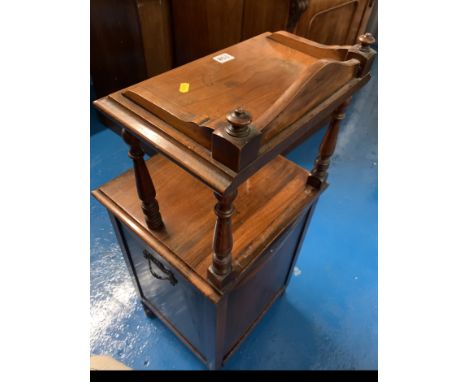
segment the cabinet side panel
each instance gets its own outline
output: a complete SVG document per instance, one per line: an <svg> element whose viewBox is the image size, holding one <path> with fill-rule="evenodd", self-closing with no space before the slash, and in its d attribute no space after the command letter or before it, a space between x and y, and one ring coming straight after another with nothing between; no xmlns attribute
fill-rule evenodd
<svg viewBox="0 0 468 382"><path fill-rule="evenodd" d="M233 349L257 321L285 285L289 270L306 221L307 210L271 245L267 248L260 262L256 264L255 269L242 280L228 296L227 318L224 351L225 356L231 354Z"/></svg>
<svg viewBox="0 0 468 382"><path fill-rule="evenodd" d="M123 226L121 222L108 210L108 214L112 224L118 242L123 255L123 257L130 275L134 286L137 292L140 299L144 297L136 275L135 269L132 262L129 254L129 250L125 239L122 232L123 230Z"/></svg>
<svg viewBox="0 0 468 382"><path fill-rule="evenodd" d="M305 216L303 227L301 234L300 234L294 251L293 258L290 264L285 284L286 289L289 284L289 282L293 273L296 262L302 247L302 244L305 238L312 217L315 211L316 206L318 202L318 198L312 205L309 209Z"/></svg>
<svg viewBox="0 0 468 382"><path fill-rule="evenodd" d="M131 231L122 225L122 235L126 243L143 299L166 320L170 323L172 327L182 339L188 342L202 357L205 362L209 363L213 353L214 341L213 335L215 328L216 307L174 268L169 265L161 256L143 242ZM174 284L165 279L170 272L176 280ZM150 255L157 261L149 260L145 253ZM162 278L158 279L155 275Z"/></svg>

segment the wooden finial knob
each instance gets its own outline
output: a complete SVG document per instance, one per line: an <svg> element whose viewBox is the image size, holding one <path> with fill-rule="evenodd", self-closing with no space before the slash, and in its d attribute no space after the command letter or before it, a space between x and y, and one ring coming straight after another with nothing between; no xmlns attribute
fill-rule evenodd
<svg viewBox="0 0 468 382"><path fill-rule="evenodd" d="M359 42L361 47L360 48L361 51L365 52L369 50L369 46L375 44L376 41L374 37L371 33L366 33L364 34L359 36L358 39Z"/></svg>
<svg viewBox="0 0 468 382"><path fill-rule="evenodd" d="M227 114L226 118L230 125L226 129L227 133L235 137L243 137L248 135L249 131L249 126L252 120L251 114L246 111L240 106L233 111Z"/></svg>

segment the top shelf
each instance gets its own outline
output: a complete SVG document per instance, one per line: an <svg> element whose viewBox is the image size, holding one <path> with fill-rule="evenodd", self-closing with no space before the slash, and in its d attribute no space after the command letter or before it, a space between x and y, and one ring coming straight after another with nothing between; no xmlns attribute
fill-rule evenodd
<svg viewBox="0 0 468 382"><path fill-rule="evenodd" d="M369 74L364 70L375 53L371 50L363 51L361 46L324 46L285 32L268 32L245 41L107 96L95 102L98 108L141 139L151 145L218 192L224 192L230 187L236 187L269 161L300 139L311 130L326 120L337 106L369 80ZM237 114L248 127L236 126L236 120L227 121L226 116L240 107L249 114Z"/></svg>

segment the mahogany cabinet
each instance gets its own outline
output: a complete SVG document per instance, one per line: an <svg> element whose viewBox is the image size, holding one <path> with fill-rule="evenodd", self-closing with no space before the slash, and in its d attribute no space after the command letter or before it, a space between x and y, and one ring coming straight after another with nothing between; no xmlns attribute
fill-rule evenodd
<svg viewBox="0 0 468 382"><path fill-rule="evenodd" d="M298 3L304 3L302 8L298 13L302 12L292 31L296 34L318 42L324 44L352 44L356 43L358 36L362 34L366 31L367 25L375 4L375 0L299 0Z"/></svg>
<svg viewBox="0 0 468 382"><path fill-rule="evenodd" d="M146 162L151 177L156 183L158 201L165 228L158 233L148 230L136 194L133 170L101 187L94 195L108 210L136 289L147 313L151 317L156 316L186 344L202 362L212 369L218 368L231 355L286 287L295 263L310 215L319 193L303 194L308 172L280 157L260 171L238 190L236 201L236 212L233 217L233 254L238 255L236 261L237 285L221 293L206 280L207 264L210 260L212 234L216 219L213 213L213 193L193 177L158 153ZM277 180L273 187L267 188L272 178ZM274 220L273 227L266 227Z"/></svg>
<svg viewBox="0 0 468 382"><path fill-rule="evenodd" d="M90 0L90 19L91 75L96 96L99 98L127 86L168 70L172 68L172 39L169 4L168 0Z"/></svg>
<svg viewBox="0 0 468 382"><path fill-rule="evenodd" d="M93 191L93 196L105 206L109 213L126 262L146 313L151 317L157 316L210 369L220 368L239 346L287 286L309 222L320 196L328 186L328 170L338 136L340 124L351 96L370 80L370 69L375 53L370 47L375 41L370 33L360 36L357 45L325 46L284 31L264 33L177 68L124 88L95 101L95 106L122 128L122 137L129 147L129 156L133 163L133 169ZM329 124L312 169L306 171L280 154L323 125L327 120ZM146 161L141 147L143 143L154 148L158 153Z"/></svg>

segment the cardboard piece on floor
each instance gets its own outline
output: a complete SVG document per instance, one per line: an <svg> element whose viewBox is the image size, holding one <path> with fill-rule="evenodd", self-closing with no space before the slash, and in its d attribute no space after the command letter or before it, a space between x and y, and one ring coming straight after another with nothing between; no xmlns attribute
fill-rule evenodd
<svg viewBox="0 0 468 382"><path fill-rule="evenodd" d="M95 355L90 357L90 370L133 370L120 362L107 355Z"/></svg>

